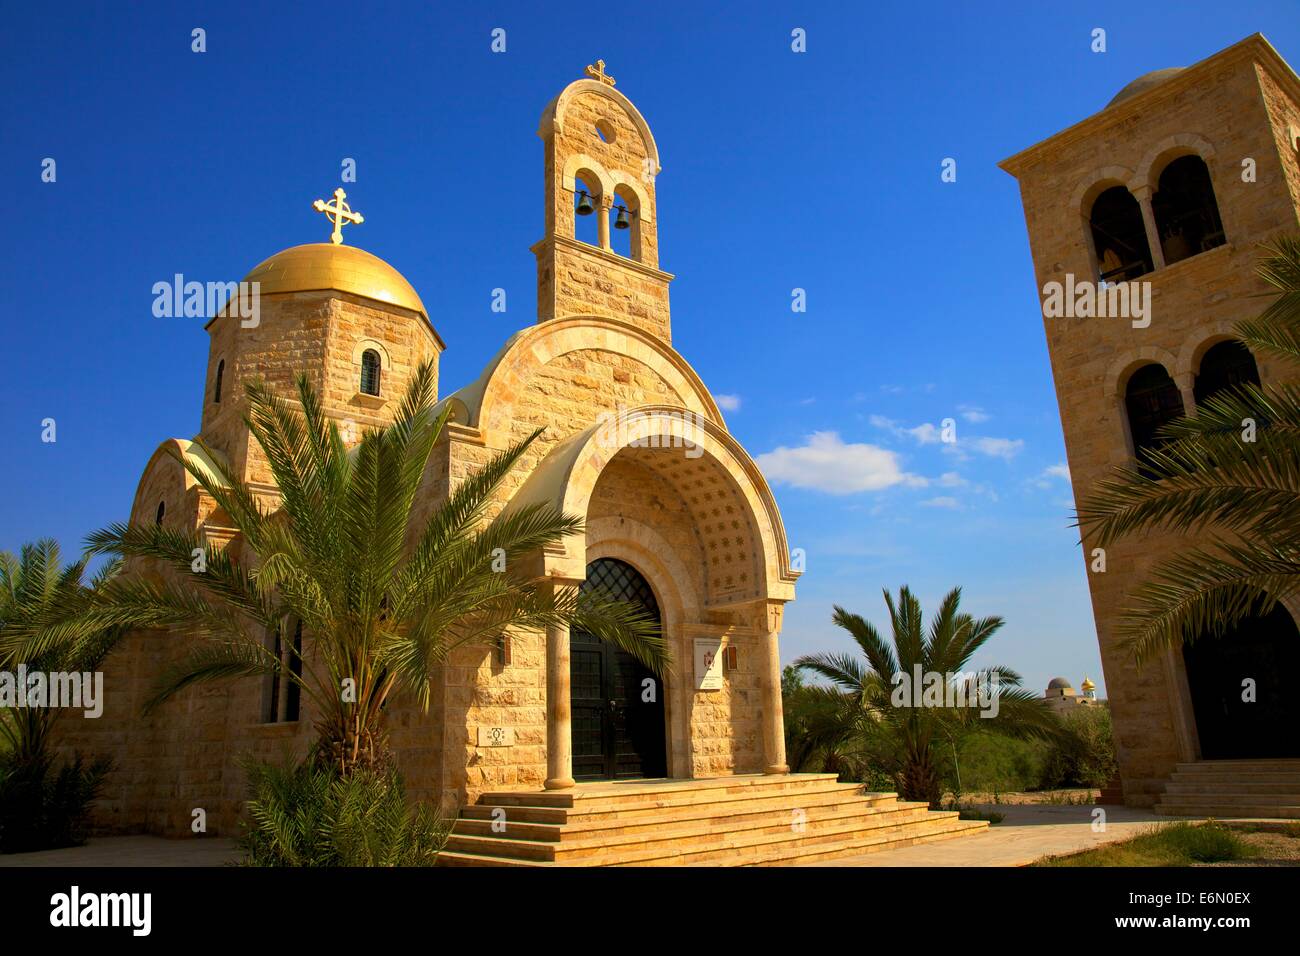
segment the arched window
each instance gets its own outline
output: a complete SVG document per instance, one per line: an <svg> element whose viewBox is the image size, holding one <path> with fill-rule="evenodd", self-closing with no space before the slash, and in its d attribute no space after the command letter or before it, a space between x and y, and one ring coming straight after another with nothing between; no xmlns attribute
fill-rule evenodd
<svg viewBox="0 0 1300 956"><path fill-rule="evenodd" d="M368 349L363 352L361 359L360 391L364 394L375 396L380 395L380 385L381 363L379 353L373 349Z"/></svg>
<svg viewBox="0 0 1300 956"><path fill-rule="evenodd" d="M1180 392L1176 384L1161 365L1153 363L1142 367L1132 374L1126 388L1126 407L1134 453L1139 458L1144 450L1158 448L1162 441L1156 437L1161 426L1183 414L1183 406Z"/></svg>
<svg viewBox="0 0 1300 956"><path fill-rule="evenodd" d="M157 506L155 520L156 525L161 525L164 519L166 510L165 501L160 501Z"/></svg>
<svg viewBox="0 0 1300 956"><path fill-rule="evenodd" d="M1211 347L1202 358L1194 384L1194 398L1199 407L1206 399L1223 389L1244 384L1260 385L1258 369L1252 354L1244 344L1235 340L1226 340Z"/></svg>
<svg viewBox="0 0 1300 956"><path fill-rule="evenodd" d="M1174 160L1167 165L1158 179L1157 190L1152 198L1152 208L1166 264L1171 264L1223 244L1225 237L1207 165L1199 156L1187 155Z"/></svg>
<svg viewBox="0 0 1300 956"><path fill-rule="evenodd" d="M625 257L637 261L642 260L639 199L633 191L625 186L621 185L615 188L615 202L610 214L614 217L611 223L611 250Z"/></svg>
<svg viewBox="0 0 1300 956"><path fill-rule="evenodd" d="M224 360L220 360L218 365L215 378L214 395L214 403L221 403L224 369Z"/></svg>
<svg viewBox="0 0 1300 956"><path fill-rule="evenodd" d="M1114 186L1101 193L1094 202L1090 214L1090 225L1100 280L1120 282L1133 279L1154 269L1141 210L1137 201L1124 186Z"/></svg>
<svg viewBox="0 0 1300 956"><path fill-rule="evenodd" d="M604 213L602 209L599 182L593 175L585 179L575 178L574 239L595 246L600 246L600 220Z"/></svg>

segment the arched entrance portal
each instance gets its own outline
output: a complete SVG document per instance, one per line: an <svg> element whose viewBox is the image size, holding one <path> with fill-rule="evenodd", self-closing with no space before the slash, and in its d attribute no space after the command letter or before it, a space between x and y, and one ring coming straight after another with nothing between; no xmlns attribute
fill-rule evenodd
<svg viewBox="0 0 1300 956"><path fill-rule="evenodd" d="M1300 634L1289 612L1279 604L1267 615L1254 616L1222 639L1204 638L1184 647L1183 653L1202 759L1247 759L1300 757L1300 698L1296 693L1295 677L1300 670ZM1255 700L1243 700L1246 679L1255 681Z"/></svg>
<svg viewBox="0 0 1300 956"><path fill-rule="evenodd" d="M660 679L629 654L575 627L570 636L573 779L585 780L663 777L667 774L664 697ZM597 589L612 598L638 604L661 622L658 604L648 582L634 567L615 558L602 558L590 563L581 590Z"/></svg>

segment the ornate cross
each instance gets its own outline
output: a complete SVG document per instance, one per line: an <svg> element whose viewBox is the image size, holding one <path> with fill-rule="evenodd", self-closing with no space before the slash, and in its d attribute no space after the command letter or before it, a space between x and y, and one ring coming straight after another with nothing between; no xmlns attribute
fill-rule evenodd
<svg viewBox="0 0 1300 956"><path fill-rule="evenodd" d="M316 211L324 213L329 221L333 223L333 231L331 235L331 242L335 244L341 244L343 240L341 227L345 224L360 224L364 222L364 217L358 212L353 211L345 202L346 194L341 187L334 190L334 199L332 203L327 203L319 199L314 201L313 207Z"/></svg>
<svg viewBox="0 0 1300 956"><path fill-rule="evenodd" d="M610 76L605 73L605 62L601 59L597 59L594 65L589 65L584 69L588 76L611 86L615 86L615 80Z"/></svg>

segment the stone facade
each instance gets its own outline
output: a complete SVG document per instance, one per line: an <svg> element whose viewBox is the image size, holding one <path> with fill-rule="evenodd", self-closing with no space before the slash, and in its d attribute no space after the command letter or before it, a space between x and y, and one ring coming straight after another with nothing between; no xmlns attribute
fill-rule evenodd
<svg viewBox="0 0 1300 956"><path fill-rule="evenodd" d="M1147 364L1160 363L1178 386L1184 409L1194 409L1193 385L1202 358L1210 347L1229 338L1234 322L1259 313L1267 286L1255 273L1259 242L1300 228L1300 80L1262 37L1255 35L1187 69L1162 71L1132 83L1107 108L1005 161L1001 166L1019 180L1038 289L1069 275L1095 282L1099 268L1089 223L1091 204L1107 188L1123 185L1141 205L1155 268L1138 279L1151 284L1150 326L1137 328L1126 318L1044 318L1076 502L1082 502L1098 479L1134 455L1124 398L1130 375ZM1116 640L1116 624L1128 590L1182 543L1176 535L1125 539L1106 549L1106 571L1093 573L1091 553L1084 553L1127 803L1150 806L1178 762L1200 758L1183 659L1176 653L1139 668ZM1174 159L1196 155L1207 164L1226 242L1165 266L1150 203L1161 171ZM1264 384L1296 374L1263 354L1255 356ZM1252 160L1254 177L1242 174Z"/></svg>
<svg viewBox="0 0 1300 956"><path fill-rule="evenodd" d="M532 573L561 585L581 582L590 561L612 557L635 567L653 588L676 665L664 678L666 766L673 778L786 771L781 725L778 644L782 605L792 599L795 578L778 510L758 468L728 432L713 396L670 343L669 275L659 270L655 186L660 157L646 122L630 102L603 80L573 82L546 109L540 126L546 165L545 235L532 249L538 260L539 322L513 335L477 380L441 400L452 416L429 462L415 514L423 520L488 459L540 428L546 429L508 479L489 512L545 501L586 519L586 532L536 557ZM260 322L251 329L233 317L213 319L199 445L177 438L162 444L144 470L129 520L164 524L199 530L243 561L254 561L236 530L176 459L177 454L213 474L223 466L247 481L272 510L278 497L267 466L244 424L244 383L257 377L288 398L296 375L305 372L345 435L389 421L414 368L444 348L417 294L392 267L355 248L322 244L284 250L249 273L263 281ZM298 720L269 721L269 688L250 680L190 690L147 715L142 708L160 671L197 637L149 632L131 635L105 666L106 705L101 719L63 721L62 746L115 757L98 821L106 830L186 833L195 807L207 810L208 832L231 833L245 793L240 757L302 756L314 735L307 701ZM572 786L568 631L510 635L507 655L496 646L459 647L438 668L429 710L398 699L388 709L391 741L413 797L455 809L488 790ZM698 690L691 649L699 637L736 649L720 690ZM597 193L600 245L590 246L574 238L574 201L578 180ZM609 210L616 200L632 213L630 259L609 248ZM368 349L380 355L380 394L366 395L358 385L361 356ZM509 746L478 746L482 727L506 727L514 734ZM156 577L167 573L137 562L128 573Z"/></svg>

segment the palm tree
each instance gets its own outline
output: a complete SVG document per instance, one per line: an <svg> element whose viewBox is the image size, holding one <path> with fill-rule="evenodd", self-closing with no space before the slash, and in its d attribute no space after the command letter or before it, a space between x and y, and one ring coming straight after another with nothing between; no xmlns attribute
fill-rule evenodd
<svg viewBox="0 0 1300 956"><path fill-rule="evenodd" d="M1202 403L1193 414L1165 425L1161 447L1145 452L1143 463L1119 467L1094 487L1075 517L1087 544L1105 547L1122 537L1141 531L1207 532L1208 544L1190 545L1157 565L1151 577L1134 590L1119 623L1120 636L1140 662L1165 649L1206 637L1221 637L1252 614L1270 612L1278 601L1300 594L1300 387L1288 384L1264 387L1246 384L1222 390ZM1234 334L1246 345L1300 363L1300 236L1286 236L1269 243L1257 271L1279 294L1258 317L1237 323Z"/></svg>
<svg viewBox="0 0 1300 956"><path fill-rule="evenodd" d="M568 588L552 590L515 572L525 556L583 530L582 521L548 506L517 507L487 521L484 514L504 480L540 432L501 452L465 481L425 520L417 519L417 498L430 454L447 416L434 414L432 365L418 368L391 425L365 433L350 451L304 375L297 380L297 409L259 382L248 385L247 426L268 460L281 499L274 513L261 508L252 489L212 453L215 475L182 458L182 463L236 526L256 561L246 566L188 530L151 525L114 525L88 537L90 552L160 561L175 572L161 583L138 576L115 580L78 619L127 628L174 628L201 638L180 663L163 674L148 709L196 683L269 675L292 682L315 707L315 760L344 774L389 766L391 756L384 727L385 704L401 691L427 710L432 670L455 647L493 642L506 632L575 623L661 672L669 664L667 648L654 623L630 606ZM286 651L278 655L268 648L267 635L289 635L292 622L301 622L310 647L297 655L290 640L275 642ZM201 550L205 570L195 574L193 562ZM36 639L60 633L57 625Z"/></svg>
<svg viewBox="0 0 1300 956"><path fill-rule="evenodd" d="M120 637L120 630L112 627L65 627L57 640L46 642L38 650L20 637L51 622L64 620L86 606L95 590L102 590L120 569L120 562L107 562L88 585L83 581L87 564L85 558L63 567L58 543L52 539L43 539L23 546L18 557L7 551L0 552L0 671L15 675L21 665L28 673L93 672ZM6 758L16 765L36 765L47 761L50 731L61 710L53 707L0 707L0 741L6 749Z"/></svg>
<svg viewBox="0 0 1300 956"><path fill-rule="evenodd" d="M50 747L53 729L62 711L61 706L15 706L0 706L0 853L33 851L85 843L90 807L110 766L106 758L85 763L80 754L74 754L57 769ZM82 582L87 565L84 559L63 567L57 542L46 538L22 547L19 556L0 551L0 668L17 692L25 696L29 688L18 680L19 674L42 674L49 683L53 674L82 674L94 671L121 635L119 628L65 628L63 635L36 652L21 636L78 612L117 572L117 562L108 562L88 586Z"/></svg>
<svg viewBox="0 0 1300 956"><path fill-rule="evenodd" d="M1041 700L1020 688L1020 676L1002 665L968 671L970 659L1004 623L1000 617L975 618L959 611L961 588L950 590L926 631L919 601L905 585L896 599L884 590L892 631L892 648L871 623L837 605L834 609L833 623L849 632L865 660L840 652L800 657L794 665L829 680L835 687L809 688L822 696L806 708L811 746L850 756L862 772L885 771L905 800L924 800L937 807L942 795L942 754L972 733L987 731L1018 737L1050 738L1059 726ZM918 673L927 679L933 674L942 699L940 703L908 693ZM996 695L996 709L990 705L989 691Z"/></svg>

